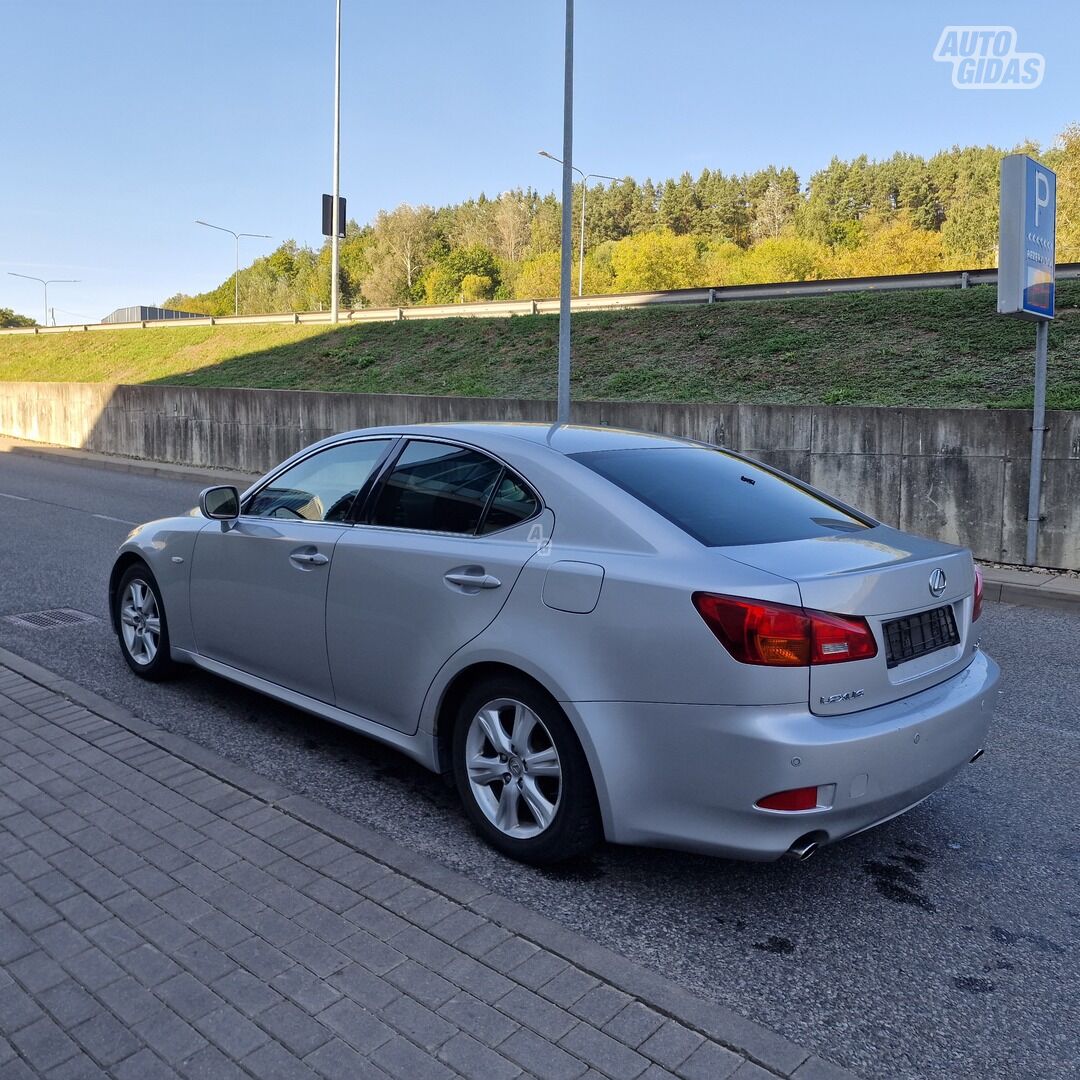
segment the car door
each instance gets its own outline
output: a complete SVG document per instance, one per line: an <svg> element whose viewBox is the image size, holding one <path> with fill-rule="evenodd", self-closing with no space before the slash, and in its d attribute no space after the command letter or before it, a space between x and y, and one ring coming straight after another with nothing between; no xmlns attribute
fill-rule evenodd
<svg viewBox="0 0 1080 1080"><path fill-rule="evenodd" d="M327 606L327 642L338 707L409 734L416 730L422 703L433 678L449 657L494 621L526 563L550 535L551 516L527 483L498 461L475 449L435 440L410 439L370 496L358 525L339 540L331 572Z"/></svg>
<svg viewBox="0 0 1080 1080"><path fill-rule="evenodd" d="M246 499L238 521L209 523L199 532L194 548L189 593L196 648L202 655L330 704L334 699L326 647L325 618L327 588L337 543L347 531L354 502L395 440L381 438L341 442L315 452L277 474Z"/></svg>

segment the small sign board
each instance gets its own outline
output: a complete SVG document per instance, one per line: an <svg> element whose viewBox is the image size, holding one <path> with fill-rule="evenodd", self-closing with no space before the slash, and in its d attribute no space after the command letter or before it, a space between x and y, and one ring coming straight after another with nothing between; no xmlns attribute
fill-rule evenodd
<svg viewBox="0 0 1080 1080"><path fill-rule="evenodd" d="M1055 254L1056 176L1052 171L1026 155L1014 154L1002 158L1000 174L1000 219L999 230L998 313L1036 320L1053 318L1055 298Z"/></svg>
<svg viewBox="0 0 1080 1080"><path fill-rule="evenodd" d="M333 235L332 221L333 215L333 195L322 194L322 235L327 236ZM340 238L344 238L346 234L346 199L339 195L338 200L338 230L337 234Z"/></svg>

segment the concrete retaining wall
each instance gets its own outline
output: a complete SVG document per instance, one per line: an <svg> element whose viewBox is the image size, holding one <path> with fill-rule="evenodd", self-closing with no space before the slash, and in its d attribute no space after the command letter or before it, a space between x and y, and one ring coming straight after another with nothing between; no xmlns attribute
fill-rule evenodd
<svg viewBox="0 0 1080 1080"><path fill-rule="evenodd" d="M1023 562L1031 415L1023 411L951 410L769 405L582 402L574 404L577 422L678 434L720 443L747 452L827 490L888 523L971 547L981 559ZM325 393L318 392L54 383L0 383L0 435L146 459L259 472L311 442L335 432L378 424L464 420L549 420L555 411L550 401ZM1047 567L1080 569L1080 412L1049 412L1038 563Z"/></svg>

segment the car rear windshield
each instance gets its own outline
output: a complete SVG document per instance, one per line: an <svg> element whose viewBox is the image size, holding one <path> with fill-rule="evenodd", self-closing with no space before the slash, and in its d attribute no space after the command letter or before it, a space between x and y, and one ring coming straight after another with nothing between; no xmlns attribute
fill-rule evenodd
<svg viewBox="0 0 1080 1080"><path fill-rule="evenodd" d="M578 453L570 457L609 480L707 546L729 546L781 542L862 530L871 524L794 483L724 451L700 447L658 447Z"/></svg>

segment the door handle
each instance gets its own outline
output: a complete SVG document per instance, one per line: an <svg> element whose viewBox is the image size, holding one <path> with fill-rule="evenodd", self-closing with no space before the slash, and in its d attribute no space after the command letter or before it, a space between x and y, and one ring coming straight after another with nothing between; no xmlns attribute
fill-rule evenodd
<svg viewBox="0 0 1080 1080"><path fill-rule="evenodd" d="M493 589L501 586L501 581L492 575L480 572L451 571L444 575L444 580L449 583L467 589Z"/></svg>
<svg viewBox="0 0 1080 1080"><path fill-rule="evenodd" d="M310 565L326 565L329 561L329 557L324 554L317 552L293 552L289 557L291 561L298 563Z"/></svg>

